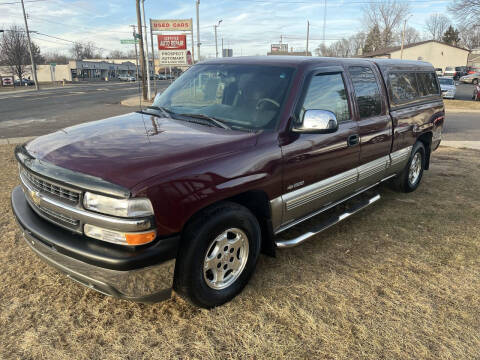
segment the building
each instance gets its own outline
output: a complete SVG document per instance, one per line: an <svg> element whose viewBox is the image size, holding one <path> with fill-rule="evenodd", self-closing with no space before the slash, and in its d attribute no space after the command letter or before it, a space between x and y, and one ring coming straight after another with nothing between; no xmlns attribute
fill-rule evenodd
<svg viewBox="0 0 480 360"><path fill-rule="evenodd" d="M470 51L466 49L433 40L429 40L416 43L405 45L403 49L403 60L422 60L430 63L436 68L440 68L443 70L448 66L466 66ZM363 54L361 57L374 58L380 58L401 59L401 46L397 46L389 48L382 49L372 52Z"/></svg>
<svg viewBox="0 0 480 360"><path fill-rule="evenodd" d="M47 65L37 65L37 78L39 83L43 83L55 81L66 81L70 82L74 81L95 80L113 80L122 75L136 75L136 67L134 63L125 60L121 63L116 63L103 60L98 61L84 60L72 60L67 64L56 64L55 66ZM13 76L10 66L0 66L0 76ZM31 72L31 66L25 66L25 78L33 79Z"/></svg>
<svg viewBox="0 0 480 360"><path fill-rule="evenodd" d="M287 52L281 51L272 51L267 53L268 56L286 56L284 55L293 56L312 56L312 54L309 50L308 52L304 51L289 51L291 52L285 51Z"/></svg>

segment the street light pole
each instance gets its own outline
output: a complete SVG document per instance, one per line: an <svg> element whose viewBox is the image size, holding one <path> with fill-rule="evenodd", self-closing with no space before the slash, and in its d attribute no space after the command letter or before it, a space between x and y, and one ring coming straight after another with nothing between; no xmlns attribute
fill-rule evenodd
<svg viewBox="0 0 480 360"><path fill-rule="evenodd" d="M197 29L197 61L200 61L200 46L201 44L200 39L200 35L199 16L199 8L200 0L197 0L196 3L196 11Z"/></svg>
<svg viewBox="0 0 480 360"><path fill-rule="evenodd" d="M33 55L31 42L30 35L28 27L27 19L25 11L24 2L24 0L21 0L22 7L25 24L26 31L27 37L28 45L30 56L31 61L32 73L34 80L36 89L38 92L39 88L37 78L36 69ZM22 83L22 79L19 79L20 83L21 85Z"/></svg>
<svg viewBox="0 0 480 360"><path fill-rule="evenodd" d="M147 82L147 94L148 100L151 100L151 94L150 73L149 59L148 40L147 27L146 20L144 6L144 0L142 0L143 23L145 27L145 36L146 56L146 62Z"/></svg>
<svg viewBox="0 0 480 360"><path fill-rule="evenodd" d="M136 71L136 76L137 80L139 79L138 62L138 56L137 45L137 41L136 34L135 25L130 25L133 29L133 36L135 49L135 53Z"/></svg>
<svg viewBox="0 0 480 360"><path fill-rule="evenodd" d="M402 34L401 47L400 59L403 59L403 55L404 43L406 27L406 23L410 16L413 16L411 15L405 19L404 22Z"/></svg>
<svg viewBox="0 0 480 360"><path fill-rule="evenodd" d="M217 32L217 27L221 25L219 24L224 20L220 20L219 19L218 24L214 25L215 39L216 56L217 59L218 57L218 49Z"/></svg>
<svg viewBox="0 0 480 360"><path fill-rule="evenodd" d="M307 30L306 45L306 54L304 55L308 56L309 39L309 22L307 19Z"/></svg>

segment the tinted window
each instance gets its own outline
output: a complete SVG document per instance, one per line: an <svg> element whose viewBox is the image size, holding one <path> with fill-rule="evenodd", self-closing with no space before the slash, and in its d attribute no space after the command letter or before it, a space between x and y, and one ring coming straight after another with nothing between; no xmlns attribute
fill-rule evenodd
<svg viewBox="0 0 480 360"><path fill-rule="evenodd" d="M327 110L333 112L336 116L338 122L350 120L350 113L345 88L341 73L335 74L325 74L314 76L310 82L300 115L299 119L302 119L304 111L312 109L321 110Z"/></svg>
<svg viewBox="0 0 480 360"><path fill-rule="evenodd" d="M445 78L440 78L439 81L440 85L454 85L454 81L453 79Z"/></svg>
<svg viewBox="0 0 480 360"><path fill-rule="evenodd" d="M419 96L417 89L416 78L415 73L411 72L407 73L408 72L403 73L397 72L399 73L389 73L389 89L392 101L398 104L398 103L407 102L413 100Z"/></svg>
<svg viewBox="0 0 480 360"><path fill-rule="evenodd" d="M381 97L376 78L372 70L368 67L363 67L357 66L355 67L350 67L349 70L353 84L361 118L364 118L379 115L381 114Z"/></svg>
<svg viewBox="0 0 480 360"><path fill-rule="evenodd" d="M421 96L425 96L438 95L439 93L438 85L436 80L435 75L432 71L432 73L420 72L422 73L417 73L417 78L419 89L420 94ZM445 79L447 80L451 80L453 84L453 79Z"/></svg>

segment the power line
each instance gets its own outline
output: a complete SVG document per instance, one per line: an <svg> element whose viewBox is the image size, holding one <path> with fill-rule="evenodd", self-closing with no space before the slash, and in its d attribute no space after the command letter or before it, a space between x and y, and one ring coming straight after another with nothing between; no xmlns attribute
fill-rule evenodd
<svg viewBox="0 0 480 360"><path fill-rule="evenodd" d="M21 2L20 1L16 1L14 2L2 2L1 1L0 6L2 5L6 5L21 4ZM46 1L50 1L48 0L26 0L23 2L28 3L41 2Z"/></svg>

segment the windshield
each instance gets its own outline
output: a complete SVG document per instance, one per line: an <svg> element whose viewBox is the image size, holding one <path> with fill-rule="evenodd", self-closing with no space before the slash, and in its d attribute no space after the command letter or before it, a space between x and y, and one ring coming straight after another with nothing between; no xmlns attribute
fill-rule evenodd
<svg viewBox="0 0 480 360"><path fill-rule="evenodd" d="M274 129L293 74L293 68L256 65L218 64L200 64L192 67L180 77L162 94L154 101L153 106L161 107L175 114L184 114L201 115L217 119L233 128L252 130Z"/></svg>
<svg viewBox="0 0 480 360"><path fill-rule="evenodd" d="M453 67L447 67L446 66L445 71L454 71Z"/></svg>
<svg viewBox="0 0 480 360"><path fill-rule="evenodd" d="M441 85L454 85L454 80L452 79L443 78L439 78L439 81Z"/></svg>

